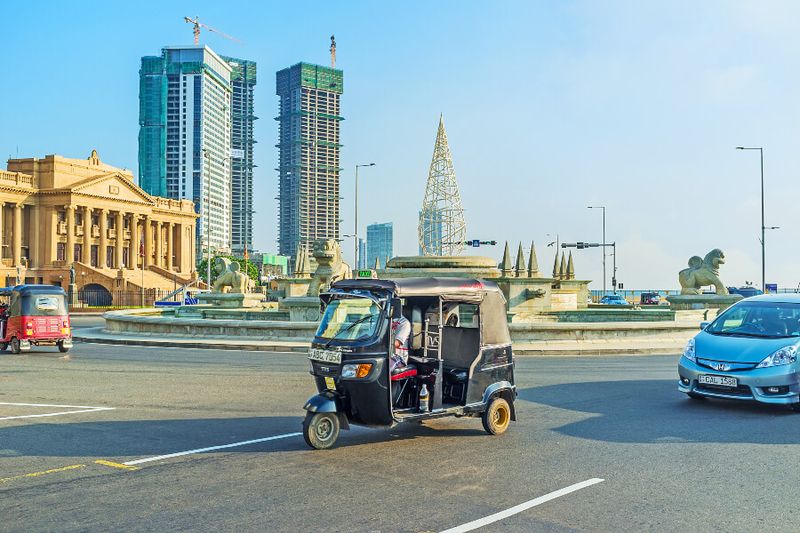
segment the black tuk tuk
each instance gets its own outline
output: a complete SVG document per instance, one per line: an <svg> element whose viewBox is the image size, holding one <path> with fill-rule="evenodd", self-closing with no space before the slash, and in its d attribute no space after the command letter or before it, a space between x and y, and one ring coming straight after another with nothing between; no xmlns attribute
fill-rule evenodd
<svg viewBox="0 0 800 533"><path fill-rule="evenodd" d="M329 291L319 296L325 311L309 351L309 358L318 393L306 402L303 432L307 444L316 449L330 448L335 442L340 428L349 429L350 424L379 427L388 427L403 422L450 416L482 417L484 429L491 434L502 434L516 417L514 402L516 395L513 368L514 364L504 296L495 283L481 280L457 278L407 278L391 280L366 279L344 280L334 283ZM407 365L392 369L391 358L395 346L392 322L402 316L409 321L411 329Z"/></svg>

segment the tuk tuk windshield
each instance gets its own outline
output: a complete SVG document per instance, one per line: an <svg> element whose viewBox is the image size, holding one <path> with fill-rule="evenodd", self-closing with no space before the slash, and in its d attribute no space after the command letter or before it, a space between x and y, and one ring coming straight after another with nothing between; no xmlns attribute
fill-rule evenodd
<svg viewBox="0 0 800 533"><path fill-rule="evenodd" d="M64 297L58 294L34 294L21 297L21 314L24 316L64 316L68 314Z"/></svg>
<svg viewBox="0 0 800 533"><path fill-rule="evenodd" d="M326 308L316 334L319 338L343 340L357 340L369 338L376 333L378 326L381 309L376 302L369 298L362 297L354 298L338 298L331 301Z"/></svg>

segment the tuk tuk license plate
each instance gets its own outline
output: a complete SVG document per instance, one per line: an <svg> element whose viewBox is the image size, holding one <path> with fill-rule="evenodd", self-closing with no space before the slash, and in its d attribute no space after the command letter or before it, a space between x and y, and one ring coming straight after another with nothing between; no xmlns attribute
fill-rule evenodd
<svg viewBox="0 0 800 533"><path fill-rule="evenodd" d="M317 349L313 348L308 351L309 353L308 358L312 360L329 363L341 364L341 352L332 350Z"/></svg>
<svg viewBox="0 0 800 533"><path fill-rule="evenodd" d="M704 384L728 387L735 388L738 386L738 379L731 377L708 375L700 375L698 378L699 383Z"/></svg>

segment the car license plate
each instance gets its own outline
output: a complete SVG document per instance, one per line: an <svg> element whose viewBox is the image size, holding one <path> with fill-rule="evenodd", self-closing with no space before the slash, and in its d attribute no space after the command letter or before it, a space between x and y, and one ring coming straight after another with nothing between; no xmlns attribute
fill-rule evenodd
<svg viewBox="0 0 800 533"><path fill-rule="evenodd" d="M334 378L330 377L325 377L325 382L327 389L335 391L336 389Z"/></svg>
<svg viewBox="0 0 800 533"><path fill-rule="evenodd" d="M312 348L309 351L308 359L314 360L322 362L340 364L341 362L341 352L332 350L328 350Z"/></svg>
<svg viewBox="0 0 800 533"><path fill-rule="evenodd" d="M738 386L738 380L732 377L709 375L700 375L698 379L699 383L720 386L735 388Z"/></svg>

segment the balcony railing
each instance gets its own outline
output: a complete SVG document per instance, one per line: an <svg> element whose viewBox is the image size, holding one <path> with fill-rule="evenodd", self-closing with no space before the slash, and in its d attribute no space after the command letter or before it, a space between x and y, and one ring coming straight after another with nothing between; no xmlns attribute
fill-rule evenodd
<svg viewBox="0 0 800 533"><path fill-rule="evenodd" d="M14 185L32 188L34 185L34 177L30 175L18 172L12 172L0 170L0 182L7 183L13 183Z"/></svg>

